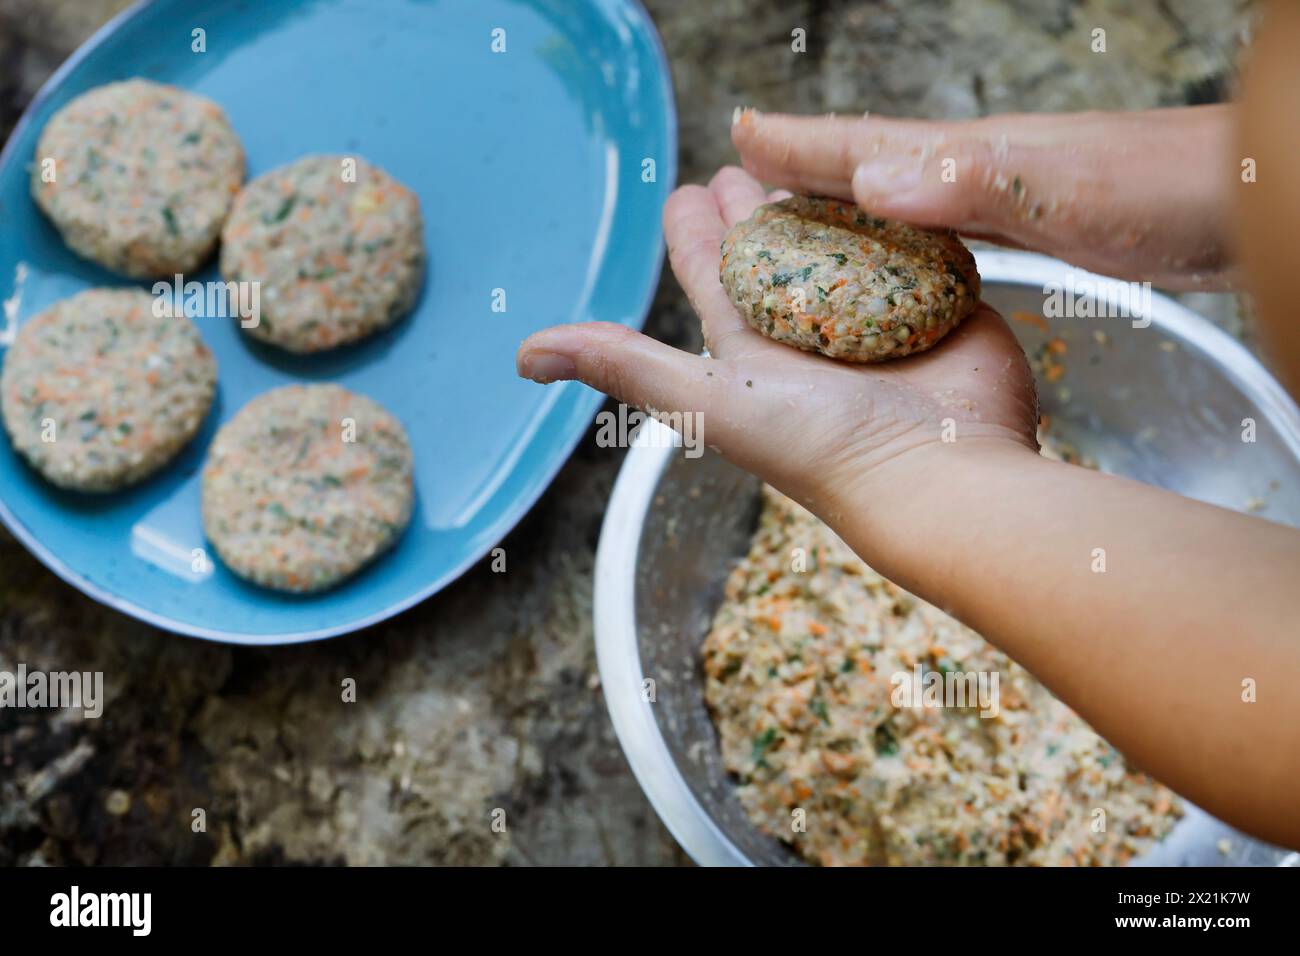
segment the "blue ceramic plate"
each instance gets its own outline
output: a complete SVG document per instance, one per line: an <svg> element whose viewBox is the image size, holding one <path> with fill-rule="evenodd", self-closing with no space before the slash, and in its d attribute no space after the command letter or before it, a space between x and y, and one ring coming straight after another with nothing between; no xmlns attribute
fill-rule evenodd
<svg viewBox="0 0 1300 956"><path fill-rule="evenodd" d="M352 348L300 359L246 342L232 320L202 315L195 321L219 363L217 405L199 436L168 469L136 489L100 498L61 492L44 483L0 438L0 518L47 566L93 598L177 633L243 643L286 643L346 633L406 609L454 579L502 538L543 491L592 420L601 398L580 384L542 388L515 377L514 352L525 335L551 324L595 320L641 325L656 284L661 258L660 210L675 178L675 120L669 74L653 25L635 0L326 0L220 2L166 1L136 7L104 29L57 73L22 120L0 157L0 355L17 326L54 301L91 286L127 283L71 254L28 196L28 170L40 131L53 112L90 87L138 75L208 95L224 107L247 151L250 177L311 152L357 154L381 166L415 190L422 202L430 270L415 313L389 331ZM404 422L415 450L417 503L411 526L395 549L349 582L318 597L283 596L243 583L216 561L195 573L192 549L205 547L199 511L199 471L214 430L256 394L293 381L334 381L380 401ZM505 289L506 312L492 310L495 289ZM196 29L202 29L207 52L194 52ZM214 267L187 279L215 280Z"/></svg>

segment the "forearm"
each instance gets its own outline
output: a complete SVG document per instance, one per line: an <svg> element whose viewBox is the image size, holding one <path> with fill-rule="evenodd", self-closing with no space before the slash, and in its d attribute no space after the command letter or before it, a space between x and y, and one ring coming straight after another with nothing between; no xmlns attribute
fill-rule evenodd
<svg viewBox="0 0 1300 956"><path fill-rule="evenodd" d="M1300 671L1300 629L1295 612L1300 581L1300 532L1195 502L1148 486L1055 462L1012 448L993 444L976 452L934 445L879 467L857 494L878 505L848 514L837 530L848 544L885 575L954 614L1024 665L1135 763L1218 816L1277 842L1300 846L1300 817L1294 811L1300 787L1300 701L1293 688ZM942 474L942 489L934 494L889 495L883 488L931 488ZM1243 680L1257 684L1257 702L1243 702Z"/></svg>
<svg viewBox="0 0 1300 956"><path fill-rule="evenodd" d="M1300 69L1294 52L1300 35L1300 6L1287 1L1269 4L1248 61L1237 118L1236 161L1253 175L1238 177L1234 185L1237 235L1248 275L1255 308L1256 326L1270 364L1294 396L1300 396L1300 321L1296 306L1296 275L1300 264L1292 226L1300 216L1300 183L1292 170L1300 143L1300 132L1293 123L1278 122L1278 117L1293 116L1300 105Z"/></svg>

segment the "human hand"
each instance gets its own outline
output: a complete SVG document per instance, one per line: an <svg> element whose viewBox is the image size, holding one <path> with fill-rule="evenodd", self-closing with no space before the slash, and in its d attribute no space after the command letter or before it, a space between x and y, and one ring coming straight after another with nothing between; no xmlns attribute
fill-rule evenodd
<svg viewBox="0 0 1300 956"><path fill-rule="evenodd" d="M576 378L644 409L703 413L705 442L810 508L877 572L957 617L1017 660L1137 764L1218 817L1276 843L1300 847L1300 831L1294 811L1300 713L1294 695L1276 694L1246 708L1224 683L1224 666L1239 674L1296 673L1300 654L1288 628L1300 561L1296 531L1105 474L1048 460L1035 453L1036 406L1032 377L1013 335L995 312L983 306L931 351L878 365L848 365L773 342L747 327L719 284L720 242L727 228L768 198L751 176L724 168L709 185L679 188L664 209L672 267L702 320L712 359L686 354L618 325L592 324L551 328L526 339L517 357L520 374L539 381ZM1089 564L1100 540L1112 554L1128 556L1133 573L1095 574ZM943 442L944 418L955 423L957 441ZM802 183L824 193L828 184Z"/></svg>
<svg viewBox="0 0 1300 956"><path fill-rule="evenodd" d="M769 199L757 181L737 168L723 168L708 185L678 188L665 205L664 222L672 268L701 319L711 358L689 355L619 325L598 323L554 327L535 334L521 345L517 358L520 375L542 382L575 378L646 411L701 413L705 443L806 505L835 527L838 515L867 506L888 507L893 497L924 494L951 481L958 460L993 446L1036 451L1037 404L1031 373L1013 334L994 311L983 305L930 352L883 364L849 365L774 342L750 328L731 304L719 281L720 243L727 230ZM946 464L939 468L926 451L943 450ZM943 443L946 421L961 440Z"/></svg>
<svg viewBox="0 0 1300 956"><path fill-rule="evenodd" d="M1126 113L1017 114L954 122L825 116L805 117L744 111L733 126L732 137L747 171L759 180L787 188L853 200L874 214L923 225L944 226L1001 244L1040 251L1098 273L1178 289L1219 289L1231 287L1234 272L1230 248L1231 184L1240 180L1231 158L1231 112L1225 105Z"/></svg>

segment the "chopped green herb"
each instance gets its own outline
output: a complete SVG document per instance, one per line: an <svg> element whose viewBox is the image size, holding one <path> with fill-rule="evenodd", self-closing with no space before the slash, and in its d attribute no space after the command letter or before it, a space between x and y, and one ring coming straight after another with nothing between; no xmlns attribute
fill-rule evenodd
<svg viewBox="0 0 1300 956"><path fill-rule="evenodd" d="M786 286L795 280L805 281L811 276L813 269L809 266L802 269L789 272L783 272L774 274L772 278L772 282L774 286Z"/></svg>
<svg viewBox="0 0 1300 956"><path fill-rule="evenodd" d="M877 754L881 756L892 756L898 753L898 744L888 724L884 723L878 726L874 733L874 744Z"/></svg>
<svg viewBox="0 0 1300 956"><path fill-rule="evenodd" d="M281 222L285 220L294 206L297 200L297 195L294 193L288 196L281 204L277 211L269 219L264 213L263 218L263 222L268 224Z"/></svg>
<svg viewBox="0 0 1300 956"><path fill-rule="evenodd" d="M951 658L945 657L937 662L937 668L940 673L946 677L949 673L960 673L962 668L961 662L952 660Z"/></svg>

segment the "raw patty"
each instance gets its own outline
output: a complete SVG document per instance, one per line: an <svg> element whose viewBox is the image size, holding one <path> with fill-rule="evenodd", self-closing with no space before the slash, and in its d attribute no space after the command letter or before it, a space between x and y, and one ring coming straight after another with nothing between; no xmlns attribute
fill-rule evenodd
<svg viewBox="0 0 1300 956"><path fill-rule="evenodd" d="M834 358L856 362L872 362L901 357L930 348L972 312L979 300L980 284L972 255L954 234L924 230L869 215L853 204L818 197L796 196L759 207L751 218L734 226L722 244L721 281L733 303L751 326L771 339Z"/></svg>
<svg viewBox="0 0 1300 956"><path fill-rule="evenodd" d="M134 289L91 289L54 304L22 326L6 355L0 379L0 404L6 429L17 451L54 485L82 491L108 492L136 483L163 466L194 436L210 409L216 388L216 363L189 318L156 318L149 293ZM54 442L43 441L52 420Z"/></svg>
<svg viewBox="0 0 1300 956"><path fill-rule="evenodd" d="M970 629L876 574L814 516L769 488L750 551L727 581L726 596L703 646L707 701L720 735L724 764L739 779L738 796L752 822L811 862L826 865L1109 865L1124 863L1148 850L1173 826L1182 811L1175 795L1138 772L1032 676ZM999 715L980 718L979 707L894 708L892 675L919 665L926 671L999 673ZM1093 832L1093 811L1106 809L1106 832ZM794 548L807 554L806 571L792 570ZM792 826L797 808L807 815L802 832Z"/></svg>
<svg viewBox="0 0 1300 956"><path fill-rule="evenodd" d="M202 510L205 533L224 562L238 575L266 587L295 592L319 591L340 582L389 548L409 523L413 499L413 459L407 437L400 423L376 402L335 385L292 385L270 391L252 400L221 428L212 444L202 478ZM354 441L345 441L349 420L354 423Z"/></svg>
<svg viewBox="0 0 1300 956"><path fill-rule="evenodd" d="M352 342L391 325L412 308L423 278L425 255L418 197L379 168L357 158L355 181L344 181L342 156L309 156L256 178L240 193L223 234L221 270L227 281L260 281L260 322L247 332L295 353L310 353Z"/></svg>
<svg viewBox="0 0 1300 956"><path fill-rule="evenodd" d="M244 150L221 108L208 99L165 85L137 79L97 87L71 101L49 120L38 143L31 179L32 196L75 252L114 271L137 279L193 271L211 255L244 174ZM43 182L43 159L55 159L55 182Z"/></svg>

